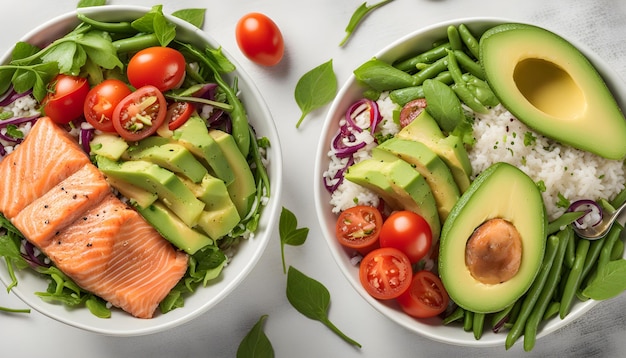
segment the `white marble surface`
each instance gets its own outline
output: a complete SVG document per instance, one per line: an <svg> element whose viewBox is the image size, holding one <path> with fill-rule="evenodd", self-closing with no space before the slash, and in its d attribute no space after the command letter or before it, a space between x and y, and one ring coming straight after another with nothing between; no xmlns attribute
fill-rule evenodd
<svg viewBox="0 0 626 358"><path fill-rule="evenodd" d="M581 318L562 329L539 340L533 352L525 354L520 343L507 352L504 347L484 348L465 348L438 343L409 332L386 319L361 299L344 278L332 258L321 234L314 212L312 192L314 155L327 107L310 114L298 131L295 127L300 112L293 98L294 85L304 72L332 58L339 82L343 83L354 68L395 39L423 26L447 19L478 16L495 16L536 23L575 39L605 59L622 78L626 77L626 2L614 0L507 0L397 0L376 11L366 19L345 48L338 47L348 20L362 0L317 0L309 1L277 0L246 0L230 1L204 0L110 0L109 4L122 4L151 6L161 2L166 13L182 8L201 7L208 9L204 28L232 54L255 81L263 93L278 126L284 153L285 182L283 205L297 214L299 225L311 228L306 245L286 248L287 262L322 282L331 292L330 319L347 334L364 345L360 350L346 344L319 323L305 318L291 307L285 296L285 276L282 272L278 232L255 269L231 295L209 312L186 324L162 333L132 338L113 338L90 333L55 322L36 312L26 315L0 314L0 355L7 357L233 357L243 337L262 314L270 315L264 327L278 357L483 357L487 356L534 357L556 356L577 357L608 357L623 356L626 349L626 295L601 303ZM236 46L234 31L236 22L244 13L259 10L274 19L284 33L287 54L279 67L262 68L245 59ZM22 0L5 7L0 25L0 49L6 49L32 28L53 17L74 9L77 1ZM21 301L3 291L0 295L0 306L22 307Z"/></svg>

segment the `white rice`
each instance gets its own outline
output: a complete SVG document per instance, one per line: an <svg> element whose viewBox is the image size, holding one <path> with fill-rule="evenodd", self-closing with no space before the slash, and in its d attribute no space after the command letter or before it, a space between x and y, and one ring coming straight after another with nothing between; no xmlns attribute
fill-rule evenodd
<svg viewBox="0 0 626 358"><path fill-rule="evenodd" d="M625 175L623 161L605 159L593 154L564 145L538 134L516 119L500 104L486 114L474 114L473 135L477 142L471 147L467 148L473 171L471 179L496 162L507 162L519 168L532 178L540 188L546 188L542 193L548 216L551 220L559 216L566 210L567 204L580 199L611 199L624 188ZM345 180L331 196L332 211L336 213L356 205L378 205L378 198L372 191ZM383 128L384 133L395 133L400 129L393 119L393 112L401 109L384 94L377 102L384 121ZM324 175L329 177L345 165L347 159L339 160L330 151L328 154L331 160L328 172ZM360 151L355 161L370 157L369 151L376 144L371 144Z"/></svg>
<svg viewBox="0 0 626 358"><path fill-rule="evenodd" d="M4 107L0 107L0 112L12 112L14 117L27 117L39 115L38 107L39 105L32 95L28 95L19 98L9 105ZM19 146L11 142L0 139L0 144L8 155ZM26 122L17 126L17 129L21 131L24 135L25 138L32 126L32 122ZM6 134L6 128L1 128L0 131L2 134ZM4 158L0 154L0 162Z"/></svg>

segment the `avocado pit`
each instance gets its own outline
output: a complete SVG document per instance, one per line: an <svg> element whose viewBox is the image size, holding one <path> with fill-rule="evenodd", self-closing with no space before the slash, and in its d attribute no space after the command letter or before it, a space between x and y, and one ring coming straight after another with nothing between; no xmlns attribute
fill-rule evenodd
<svg viewBox="0 0 626 358"><path fill-rule="evenodd" d="M478 281L485 284L497 284L508 281L516 275L520 268L522 256L522 240L520 234L512 223L503 219L495 218L487 221L482 224L473 232L466 245L465 254L465 263L472 276Z"/></svg>

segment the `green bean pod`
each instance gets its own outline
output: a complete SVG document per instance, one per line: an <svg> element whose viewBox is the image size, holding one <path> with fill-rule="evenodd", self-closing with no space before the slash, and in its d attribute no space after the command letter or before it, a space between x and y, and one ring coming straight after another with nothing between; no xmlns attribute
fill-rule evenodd
<svg viewBox="0 0 626 358"><path fill-rule="evenodd" d="M574 239L568 241L565 258L564 261L565 266L569 269L571 269L574 263L575 259L576 244L577 238L578 237L574 236Z"/></svg>
<svg viewBox="0 0 626 358"><path fill-rule="evenodd" d="M455 56L453 51L449 51L447 59L448 59L447 63L448 69L455 83L451 86L454 91L461 101L469 107L474 111L480 113L487 113L488 109L470 92L466 85L465 81L463 80L462 73Z"/></svg>
<svg viewBox="0 0 626 358"><path fill-rule="evenodd" d="M474 313L473 317L472 328L473 334L475 339L478 340L482 337L484 327L485 315L484 313Z"/></svg>
<svg viewBox="0 0 626 358"><path fill-rule="evenodd" d="M141 35L120 39L112 42L113 45L118 53L126 53L135 52L141 49L154 46L159 46L160 43L155 33Z"/></svg>
<svg viewBox="0 0 626 358"><path fill-rule="evenodd" d="M590 240L578 240L576 247L576 256L572 267L568 275L561 299L559 315L562 320L568 314L581 281L583 267L590 245Z"/></svg>
<svg viewBox="0 0 626 358"><path fill-rule="evenodd" d="M483 69L479 63L474 60L464 52L460 50L454 50L453 52L460 67L464 69L468 72L481 80L485 80L485 75Z"/></svg>
<svg viewBox="0 0 626 358"><path fill-rule="evenodd" d="M583 211L573 211L571 212L567 212L563 214L552 222L548 223L547 232L548 235L556 233L561 230L561 228L565 226L570 224L581 217L585 214Z"/></svg>
<svg viewBox="0 0 626 358"><path fill-rule="evenodd" d="M620 240L616 240L614 244L611 252L610 259L611 261L616 260L617 260L623 257L624 249L624 242Z"/></svg>
<svg viewBox="0 0 626 358"><path fill-rule="evenodd" d="M415 74L413 76L414 85L421 85L424 81L428 79L432 79L436 77L441 73L448 69L448 65L447 64L448 60L448 56L441 58L431 64L431 65Z"/></svg>
<svg viewBox="0 0 626 358"><path fill-rule="evenodd" d="M547 320L555 316L559 313L560 302L555 301L551 301L546 309L542 318L542 320Z"/></svg>
<svg viewBox="0 0 626 358"><path fill-rule="evenodd" d="M479 41L477 40L465 24L460 24L458 28L459 35L462 41L468 49L473 56L477 59L481 58L480 57Z"/></svg>
<svg viewBox="0 0 626 358"><path fill-rule="evenodd" d="M523 299L519 314L508 334L505 341L505 348L508 349L512 346L523 333L526 321L533 310L547 280L550 271L556 256L559 242L559 237L552 235L548 237L546 244L546 249L539 272Z"/></svg>
<svg viewBox="0 0 626 358"><path fill-rule="evenodd" d="M626 188L624 189L622 189L610 202L612 206L616 208L617 207L621 206L625 201L626 203Z"/></svg>
<svg viewBox="0 0 626 358"><path fill-rule="evenodd" d="M583 268L581 280L584 282L588 275L596 264L597 261L600 254L606 238L607 237L591 242L589 250L587 254Z"/></svg>
<svg viewBox="0 0 626 358"><path fill-rule="evenodd" d="M447 56L447 50L451 48L450 42L443 42L445 43L436 46L432 48L413 57L394 63L393 66L405 72L412 74L416 72L416 65L420 63L432 63L446 56Z"/></svg>
<svg viewBox="0 0 626 358"><path fill-rule="evenodd" d="M445 325L461 319L464 318L465 312L465 311L462 307L457 307L452 313L443 319L442 324Z"/></svg>
<svg viewBox="0 0 626 358"><path fill-rule="evenodd" d="M424 98L424 93L422 85L417 86L413 86L401 88L393 90L389 93L389 96L393 102L401 106L403 106L412 100L420 98ZM453 83L453 81L449 71L444 71L437 75L434 79L449 85Z"/></svg>
<svg viewBox="0 0 626 358"><path fill-rule="evenodd" d="M462 50L463 46L463 44L460 37L458 29L453 25L449 25L447 29L447 32L448 40L450 44L452 50Z"/></svg>
<svg viewBox="0 0 626 358"><path fill-rule="evenodd" d="M464 317L463 328L466 332L468 332L472 331L473 327L473 317L474 313L471 311L465 311Z"/></svg>
<svg viewBox="0 0 626 358"><path fill-rule="evenodd" d="M133 28L130 22L114 22L114 23L98 21L99 20L92 19L83 14L79 12L76 17L81 21L89 25L94 29L112 33L133 34L139 32L134 28Z"/></svg>

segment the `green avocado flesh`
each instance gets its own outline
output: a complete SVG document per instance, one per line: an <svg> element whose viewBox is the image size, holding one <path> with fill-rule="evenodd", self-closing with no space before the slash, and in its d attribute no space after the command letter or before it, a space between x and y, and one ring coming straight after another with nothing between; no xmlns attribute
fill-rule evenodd
<svg viewBox="0 0 626 358"><path fill-rule="evenodd" d="M543 201L539 190L534 182L524 172L507 163L496 163L481 173L462 196L452 210L441 231L439 261L439 273L443 283L451 299L461 307L472 312L485 313L497 312L512 304L526 292L535 278L541 265L545 249L547 221ZM513 277L501 283L487 284L476 279L466 265L465 257L468 240L476 229L488 220L497 218L504 219L513 225L521 237L522 254L519 269Z"/></svg>
<svg viewBox="0 0 626 358"><path fill-rule="evenodd" d="M571 44L559 36L547 30L530 25L512 23L495 26L484 33L480 40L480 61L490 86L503 105L521 121L541 134L573 147L594 153L609 159L623 159L626 155L626 121L612 94L595 68L583 54Z"/></svg>

